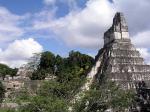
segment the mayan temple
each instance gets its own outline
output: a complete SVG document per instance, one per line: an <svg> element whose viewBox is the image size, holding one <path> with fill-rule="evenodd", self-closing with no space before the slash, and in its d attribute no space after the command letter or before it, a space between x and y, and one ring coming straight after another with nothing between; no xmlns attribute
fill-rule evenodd
<svg viewBox="0 0 150 112"><path fill-rule="evenodd" d="M144 60L141 56L139 52L134 46L131 42L131 40L129 36L128 27L124 16L123 13L117 12L113 20L113 24L112 25L104 34L104 44L103 48L101 48L95 58L95 63L93 67L91 69L87 76L88 81L81 87L81 91L77 94L75 96L74 100L79 100L83 98L79 96L84 96L84 91L89 90L92 83L96 80L97 80L101 83L103 81L114 81L118 84L124 89L132 89L136 88L136 84L140 81L144 81L147 85L149 88L150 86L150 65L145 65Z"/></svg>
<svg viewBox="0 0 150 112"><path fill-rule="evenodd" d="M121 85L121 87L125 88L126 89L135 88L135 86L136 82L141 81L145 81L149 86L150 78L150 65L146 65L144 62L144 60L134 46L131 41L130 38L128 30L128 26L126 22L125 18L123 14L118 12L114 17L112 26L104 34L104 45L102 49L101 49L96 57L97 61L101 62L97 71L96 78L99 80L103 80L103 78L106 78L107 80L111 80L116 82Z"/></svg>

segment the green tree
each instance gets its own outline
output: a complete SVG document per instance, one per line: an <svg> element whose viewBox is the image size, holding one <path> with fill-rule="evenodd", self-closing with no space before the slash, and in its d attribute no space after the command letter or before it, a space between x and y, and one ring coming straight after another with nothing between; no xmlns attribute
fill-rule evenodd
<svg viewBox="0 0 150 112"><path fill-rule="evenodd" d="M5 108L4 109L0 108L0 112L17 112L13 109Z"/></svg>
<svg viewBox="0 0 150 112"><path fill-rule="evenodd" d="M20 107L20 112L68 112L67 103L62 99L61 99L54 97L41 96L37 95L38 96L33 96L30 101L30 103L21 108Z"/></svg>
<svg viewBox="0 0 150 112"><path fill-rule="evenodd" d="M41 80L45 79L45 78L49 73L50 75L54 74L54 70L55 60L55 55L52 53L48 51L41 53L41 56L39 65L38 65L36 70L35 68L31 76L30 77L31 80ZM34 63L32 63L32 66L34 66Z"/></svg>
<svg viewBox="0 0 150 112"><path fill-rule="evenodd" d="M48 51L44 52L41 55L40 63L38 69L34 71L31 77L32 80L43 80L48 75L56 75L58 77L58 81L62 82L63 81L65 80L70 81L75 79L73 78L80 78L82 81L84 77L85 79L86 73L90 67L91 67L94 62L94 59L88 55L82 54L79 52L72 51L69 53L69 57L65 58L62 58L62 57L58 55L56 56L52 53Z"/></svg>
<svg viewBox="0 0 150 112"><path fill-rule="evenodd" d="M48 51L44 52L43 52L41 56L39 67L41 69L50 69L49 73L50 72L53 72L53 70L55 63L55 55L52 53Z"/></svg>
<svg viewBox="0 0 150 112"><path fill-rule="evenodd" d="M4 79L6 75L8 75L10 69L7 65L3 64L0 64L0 77L2 77Z"/></svg>
<svg viewBox="0 0 150 112"><path fill-rule="evenodd" d="M75 79L73 78L78 78L82 80L85 78L88 71L90 69L94 62L94 59L91 57L87 55L83 54L82 54L79 52L72 51L69 53L69 57L68 58L64 58L63 61L61 61L60 67L58 64L58 73L57 71L58 81L59 79L62 83L62 79L63 80L67 81L66 80L70 81Z"/></svg>
<svg viewBox="0 0 150 112"><path fill-rule="evenodd" d="M77 102L74 107L74 112L103 112L108 109L111 109L116 112L124 112L125 110L125 109L129 108L133 101L133 95L134 95L132 91L126 91L119 88L119 86L115 86L117 85L113 82L108 82L105 84L100 85L99 83L95 83L92 88L88 91L86 92L84 97L81 101L77 101Z"/></svg>
<svg viewBox="0 0 150 112"><path fill-rule="evenodd" d="M30 103L26 105L25 105L22 107L20 109L21 112L68 112L68 104L63 95L65 95L64 90L63 86L61 86L58 82L54 81L49 81L47 82L48 81L44 82L42 86L40 88L36 96L32 96L29 101Z"/></svg>
<svg viewBox="0 0 150 112"><path fill-rule="evenodd" d="M132 111L146 112L150 112L150 89L149 89L144 81L139 81L136 86L136 94L135 98L134 102L135 100L134 104L134 108L132 108ZM138 110L137 108L138 106Z"/></svg>
<svg viewBox="0 0 150 112"><path fill-rule="evenodd" d="M13 78L15 76L16 76L18 69L16 68L12 69L9 70L9 75Z"/></svg>
<svg viewBox="0 0 150 112"><path fill-rule="evenodd" d="M4 97L5 91L5 89L1 81L0 83L0 103L2 103Z"/></svg>
<svg viewBox="0 0 150 112"><path fill-rule="evenodd" d="M4 79L6 75L11 75L9 76L14 77L17 73L18 69L17 68L13 69L4 64L0 64L0 77L2 77Z"/></svg>
<svg viewBox="0 0 150 112"><path fill-rule="evenodd" d="M30 77L31 80L44 80L47 75L47 71L43 69L38 70L34 71Z"/></svg>
<svg viewBox="0 0 150 112"><path fill-rule="evenodd" d="M95 60L91 57L85 54L81 54L80 52L76 51L71 51L70 53L69 51L68 63L72 66L78 66L84 69L87 69L93 65L94 61Z"/></svg>

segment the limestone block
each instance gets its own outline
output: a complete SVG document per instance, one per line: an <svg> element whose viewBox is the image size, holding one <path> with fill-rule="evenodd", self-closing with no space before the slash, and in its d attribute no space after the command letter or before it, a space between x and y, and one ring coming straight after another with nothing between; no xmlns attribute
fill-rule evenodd
<svg viewBox="0 0 150 112"><path fill-rule="evenodd" d="M121 33L119 32L114 32L114 39L121 39Z"/></svg>
<svg viewBox="0 0 150 112"><path fill-rule="evenodd" d="M122 39L129 39L129 33L127 32L122 32Z"/></svg>

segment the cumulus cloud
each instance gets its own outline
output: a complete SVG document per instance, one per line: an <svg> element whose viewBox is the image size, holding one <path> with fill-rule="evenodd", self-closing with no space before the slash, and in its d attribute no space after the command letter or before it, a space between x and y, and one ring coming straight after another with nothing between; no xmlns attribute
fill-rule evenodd
<svg viewBox="0 0 150 112"><path fill-rule="evenodd" d="M21 65L26 63L28 59L34 55L34 53L37 53L42 52L43 48L41 45L32 38L27 39L17 40L16 40L8 45L9 46L5 49L4 50L0 49L0 63L3 63L8 65L12 67L20 67Z"/></svg>
<svg viewBox="0 0 150 112"><path fill-rule="evenodd" d="M54 5L56 1L57 0L44 0L44 4L47 5Z"/></svg>
<svg viewBox="0 0 150 112"><path fill-rule="evenodd" d="M113 0L116 8L117 8L118 11L124 12L125 15L128 22L130 33L132 36L138 34L136 33L142 32L148 30L150 30L150 24L148 24L150 19L150 14L149 16L150 8L150 0L139 0L137 3L137 0Z"/></svg>
<svg viewBox="0 0 150 112"><path fill-rule="evenodd" d="M140 32L133 36L132 40L134 44L138 47L150 48L150 30L148 31Z"/></svg>
<svg viewBox="0 0 150 112"><path fill-rule="evenodd" d="M106 30L112 21L112 18L115 12L115 9L113 4L106 0L89 0L86 4L86 8L85 8L82 10L74 10L64 17L59 18L46 18L43 20L36 21L33 25L34 29L39 30L45 30L50 29L58 35L67 45L71 46L75 46L89 48L97 48L98 46L102 46L103 42L102 38L103 36L104 31Z"/></svg>
<svg viewBox="0 0 150 112"><path fill-rule="evenodd" d="M25 34L26 33L25 26L22 26L25 21L27 21L29 15L27 14L20 16L16 14L14 14L4 7L0 7L0 63L3 63L8 65L12 67L19 67L23 64L27 62L28 59L32 56L33 56L33 53L40 52L43 50L42 46L33 39L31 38L25 40L23 39L22 41L21 39ZM20 40L18 40L19 38Z"/></svg>
<svg viewBox="0 0 150 112"><path fill-rule="evenodd" d="M148 49L149 48L137 48L137 49L140 53L143 58L144 58L146 63L149 64L150 64L150 53Z"/></svg>
<svg viewBox="0 0 150 112"><path fill-rule="evenodd" d="M86 4L86 7L80 10L73 10L67 15L63 17L59 18L47 18L46 20L42 21L35 21L37 22L33 24L34 29L39 30L43 30L50 29L59 36L59 39L62 39L67 45L88 48L98 48L102 47L103 43L103 33L111 26L112 22L112 18L114 15L115 11L120 11L124 13L127 20L127 22L129 26L130 35L133 43L138 47L142 55L148 62L148 58L150 58L150 54L148 49L150 48L150 41L149 37L150 33L150 24L148 24L150 19L150 15L148 15L150 10L150 1L148 0L139 0L137 3L137 0L113 0L113 3L111 3L107 0L88 0Z"/></svg>
<svg viewBox="0 0 150 112"><path fill-rule="evenodd" d="M75 10L79 8L77 4L78 0L60 0L60 2L67 4L69 8L69 10Z"/></svg>
<svg viewBox="0 0 150 112"><path fill-rule="evenodd" d="M149 51L150 45L150 40L149 35L150 37L150 31L142 31L144 32L140 32L133 36L132 41L134 45L139 49L136 50L140 51L141 56L144 58L146 63L149 64L150 64L150 49Z"/></svg>
<svg viewBox="0 0 150 112"><path fill-rule="evenodd" d="M22 29L19 25L22 23L20 23L21 21L24 17L22 16L20 16L13 14L5 8L4 7L0 7L0 44L6 42L13 40L23 35L24 33L23 27Z"/></svg>
<svg viewBox="0 0 150 112"><path fill-rule="evenodd" d="M54 33L57 35L56 39L61 40L69 46L73 46L83 48L94 48L99 49L103 44L103 33L110 27L112 23L112 19L116 11L120 11L124 13L127 20L129 26L129 30L132 38L133 43L139 48L144 49L141 53L144 54L149 55L149 45L150 39L148 38L150 34L150 24L148 24L150 19L149 13L150 9L150 0L139 0L137 3L137 0L113 0L113 3L109 2L109 0L87 0L86 7L81 9L77 7L75 0L43 0L46 6L42 11L32 15L33 18L28 22L32 23L32 29L29 29L32 35L34 31L38 34L38 33L42 32L42 37L44 36L43 34L50 35L48 34ZM17 37L21 37L25 31L20 26L20 22L23 18L21 16L15 15L6 9L0 7L0 43L16 39ZM56 1L67 3L70 8L70 12L63 17L57 17L55 13L58 7L53 6L54 10L47 8L50 5L56 5ZM5 63L14 63L6 60L14 59L8 56L6 52L9 47L12 43L4 50L0 50L0 54L4 53L6 55L0 57L8 57L6 58L1 58ZM24 59L26 58L18 55L15 56L22 57ZM22 61L18 63L23 63ZM8 65L14 65L10 64Z"/></svg>
<svg viewBox="0 0 150 112"><path fill-rule="evenodd" d="M40 30L38 29L44 30L49 29L58 35L67 45L71 45L83 47L88 48L97 48L103 45L103 34L107 29L107 28L111 26L112 22L112 18L114 15L115 11L120 11L124 13L128 23L131 36L131 37L135 37L138 33L144 32L148 30L150 30L150 24L148 24L150 19L149 13L150 9L150 1L148 0L139 0L137 3L137 0L113 0L113 3L109 2L109 0L88 0L86 4L86 7L80 10L71 10L66 16L59 18L48 18L45 16L39 18L43 18L43 20L41 20L34 22L33 26L34 28ZM71 0L62 0L65 1L73 1ZM144 45L146 44L141 44Z"/></svg>
<svg viewBox="0 0 150 112"><path fill-rule="evenodd" d="M68 6L69 7L69 11L70 10L78 9L77 2L76 0L43 0L43 3L47 6L52 6L56 7L56 3L61 3L61 5L65 5L64 4Z"/></svg>

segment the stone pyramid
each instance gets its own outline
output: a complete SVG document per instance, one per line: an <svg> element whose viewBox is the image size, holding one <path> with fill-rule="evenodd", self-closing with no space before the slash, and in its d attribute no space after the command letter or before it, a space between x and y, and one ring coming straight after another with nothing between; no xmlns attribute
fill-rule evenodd
<svg viewBox="0 0 150 112"><path fill-rule="evenodd" d="M123 13L117 12L114 18L112 26L104 34L104 45L102 49L101 49L96 57L96 61L100 61L101 63L97 72L96 79L100 80L98 81L104 80L105 77L107 80L111 80L116 82L116 83L120 84L122 88L126 89L135 88L135 84L139 81L144 81L148 84L146 85L150 85L150 65L146 65L144 62L144 60L134 46L131 41L129 36L128 27L124 17Z"/></svg>

